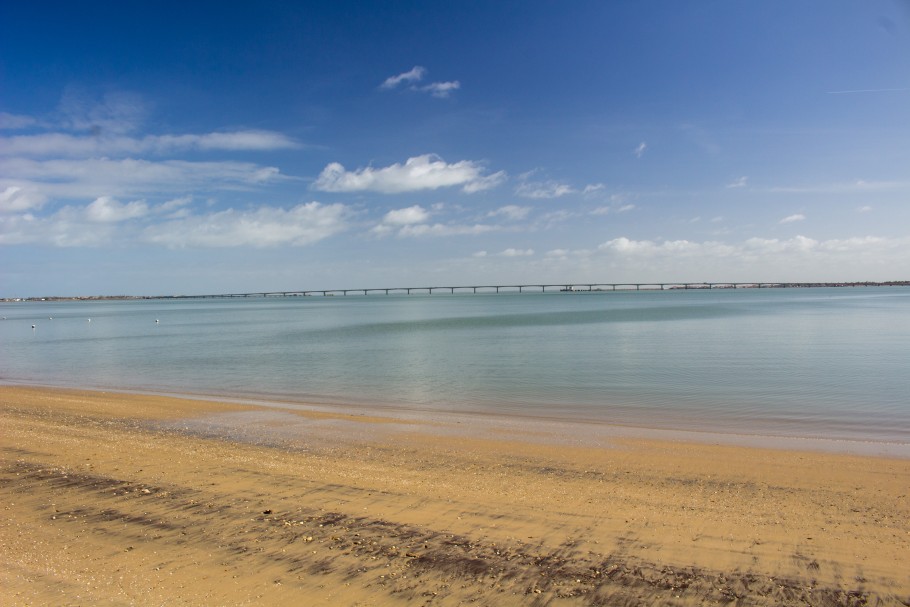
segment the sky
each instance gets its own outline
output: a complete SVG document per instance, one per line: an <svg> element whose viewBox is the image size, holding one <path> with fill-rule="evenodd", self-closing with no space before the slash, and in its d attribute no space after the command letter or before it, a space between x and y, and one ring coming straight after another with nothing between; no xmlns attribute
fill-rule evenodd
<svg viewBox="0 0 910 607"><path fill-rule="evenodd" d="M86 2L4 2L0 13L0 297L193 294L320 289L559 283L910 280L910 2L903 0L498 1L304 2Z"/></svg>

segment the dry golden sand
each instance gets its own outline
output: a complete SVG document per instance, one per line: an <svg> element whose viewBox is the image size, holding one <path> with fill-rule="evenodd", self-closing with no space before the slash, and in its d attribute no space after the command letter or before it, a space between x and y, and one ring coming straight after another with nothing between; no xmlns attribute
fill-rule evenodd
<svg viewBox="0 0 910 607"><path fill-rule="evenodd" d="M268 444L233 441L191 432L197 425L171 422L226 412L257 411L253 406L149 396L0 386L0 605L539 605L897 605L910 603L910 460L774 450L682 442L615 439L610 447L578 447L514 439L469 438L472 432L446 433L443 424L381 424L382 419L300 410L288 411L311 425L301 435Z"/></svg>

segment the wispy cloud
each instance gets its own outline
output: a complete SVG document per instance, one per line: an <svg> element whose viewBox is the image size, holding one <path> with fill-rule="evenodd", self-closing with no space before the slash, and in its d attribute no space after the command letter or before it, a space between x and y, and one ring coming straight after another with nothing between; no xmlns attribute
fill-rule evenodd
<svg viewBox="0 0 910 607"><path fill-rule="evenodd" d="M894 268L910 268L910 238L887 238L868 236L825 240L799 235L785 239L755 237L735 242L685 240L640 240L622 236L605 241L597 247L572 249L564 248L549 250L543 260L552 271L568 276L582 268L582 276L596 276L608 271L612 281L698 281L753 280L770 281L885 280L892 278ZM870 278L870 264L881 268Z"/></svg>
<svg viewBox="0 0 910 607"><path fill-rule="evenodd" d="M526 218L531 210L530 207L524 207L516 205L507 205L488 213L488 217L501 217L513 221L518 221Z"/></svg>
<svg viewBox="0 0 910 607"><path fill-rule="evenodd" d="M483 224L452 224L437 223L433 224L420 224L403 226L397 236L406 237L447 236L472 236L484 234L501 230L498 226Z"/></svg>
<svg viewBox="0 0 910 607"><path fill-rule="evenodd" d="M0 137L0 156L48 157L121 156L143 154L159 155L182 151L271 151L301 147L299 143L281 133L257 130L176 135L149 135L139 138L124 136L109 136L103 137L62 133L48 133L7 137Z"/></svg>
<svg viewBox="0 0 910 607"><path fill-rule="evenodd" d="M538 229L548 229L554 226L578 217L578 213L564 209L560 209L541 215L535 223L535 227Z"/></svg>
<svg viewBox="0 0 910 607"><path fill-rule="evenodd" d="M633 153L637 158L641 158L644 154L648 148L647 143L643 141L633 150Z"/></svg>
<svg viewBox="0 0 910 607"><path fill-rule="evenodd" d="M175 248L241 247L248 246L260 248L283 245L298 246L311 244L345 230L354 211L344 205L313 202L286 209L263 206L254 210L229 209L210 213L184 213L163 222L156 218L186 205L188 200L176 199L154 207L141 200L124 203L103 196L84 207L68 205L48 216L38 217L28 214L0 216L0 245L33 244L66 247L126 246L143 243Z"/></svg>
<svg viewBox="0 0 910 607"><path fill-rule="evenodd" d="M392 89L403 83L409 83L421 81L426 72L426 68L419 66L415 66L410 70L394 76L389 77L382 83L381 88L386 89Z"/></svg>
<svg viewBox="0 0 910 607"><path fill-rule="evenodd" d="M746 186L748 181L748 176L741 176L724 186L729 189L736 188L742 188Z"/></svg>
<svg viewBox="0 0 910 607"><path fill-rule="evenodd" d="M16 175L16 180L0 177L0 188L19 187L47 198L96 198L103 195L120 196L157 192L163 193L202 189L219 190L258 186L286 179L277 168L242 162L221 161L215 162L195 162L180 160L153 161L142 159L114 159L102 158L35 160L23 158L0 159L0 175Z"/></svg>
<svg viewBox="0 0 910 607"><path fill-rule="evenodd" d="M733 244L716 241L697 242L686 240L669 240L663 241L637 240L621 237L604 242L598 247L598 251L615 253L628 257L641 257L654 258L686 256L695 257L726 257L751 261L757 261L768 255L781 256L784 260L788 254L808 254L823 255L835 253L869 254L874 249L896 249L906 244L908 239L890 239L870 236L841 239L819 240L801 235L788 239L773 239L754 237Z"/></svg>
<svg viewBox="0 0 910 607"><path fill-rule="evenodd" d="M430 93L432 96L440 98L448 98L452 92L460 89L461 85L459 81L448 81L446 82L434 82L419 88L419 90Z"/></svg>
<svg viewBox="0 0 910 607"><path fill-rule="evenodd" d="M208 214L194 215L150 226L142 232L141 239L146 242L173 248L198 247L234 247L247 246L259 248L284 245L295 246L309 245L344 231L348 228L348 219L353 212L346 205L311 202L288 209L264 207L254 210L238 210L232 209Z"/></svg>
<svg viewBox="0 0 910 607"><path fill-rule="evenodd" d="M53 121L57 126L67 130L88 132L96 136L119 135L135 131L144 123L149 113L149 106L141 96L128 91L108 91L99 98L87 90L76 87L68 87L64 93Z"/></svg>
<svg viewBox="0 0 910 607"><path fill-rule="evenodd" d="M37 120L31 116L10 114L5 112L0 112L0 130L19 130L27 128L37 124Z"/></svg>
<svg viewBox="0 0 910 607"><path fill-rule="evenodd" d="M786 224L798 222L803 221L807 218L803 213L796 213L798 214L793 214L783 218L778 222L781 224Z"/></svg>
<svg viewBox="0 0 910 607"><path fill-rule="evenodd" d="M519 184L515 190L516 195L527 198L538 199L550 199L560 197L577 192L570 185L551 180L545 181L525 181Z"/></svg>
<svg viewBox="0 0 910 607"><path fill-rule="evenodd" d="M139 96L123 92L106 94L100 99L71 88L66 92L57 110L41 118L5 114L0 117L9 129L28 129L29 133L0 137L0 213L36 213L45 208L68 211L53 220L49 216L24 218L22 225L86 221L98 223L117 223L149 214L157 201L169 196L188 199L193 192L235 191L256 189L289 180L277 167L229 160L192 160L172 157L175 153L194 152L205 158L207 153L274 151L300 147L299 143L282 133L262 130L239 130L184 134L136 134L146 118L148 107ZM169 212L186 214L187 210L182 207ZM61 241L76 242L73 238L61 236ZM124 198L132 198L132 202L120 202Z"/></svg>
<svg viewBox="0 0 910 607"><path fill-rule="evenodd" d="M508 248L500 253L501 256L506 257L526 257L534 255L534 250L529 248L530 249L522 249Z"/></svg>
<svg viewBox="0 0 910 607"><path fill-rule="evenodd" d="M394 89L402 85L408 85L408 90L430 93L433 97L444 98L449 97L452 92L459 89L461 85L459 81L432 82L425 85L419 86L415 83L421 82L427 73L427 69L421 66L414 66L411 70L394 76L388 77L380 86L381 89L388 90Z"/></svg>
<svg viewBox="0 0 910 607"><path fill-rule="evenodd" d="M805 193L809 194L828 193L832 194L865 191L883 191L906 190L910 189L910 182L904 181L870 181L862 179L848 182L835 182L796 186L781 186L771 187L768 191L775 193Z"/></svg>
<svg viewBox="0 0 910 607"><path fill-rule="evenodd" d="M435 204L430 211L419 205L389 211L385 214L379 223L370 230L371 234L378 237L396 236L401 237L431 237L472 236L504 230L502 226L486 223L480 223L468 224L443 220L433 222L429 221L443 212L444 206Z"/></svg>
<svg viewBox="0 0 910 607"><path fill-rule="evenodd" d="M634 204L629 203L630 204L597 207L590 211L590 215L603 216L612 213L626 213L636 208Z"/></svg>
<svg viewBox="0 0 910 607"><path fill-rule="evenodd" d="M479 163L467 160L449 164L433 154L428 154L410 158L403 164L398 163L382 168L367 167L348 172L341 163L331 163L326 166L312 186L316 190L331 192L347 192L372 191L391 194L460 186L465 193L472 193L494 187L504 179L504 173L485 174L485 168Z"/></svg>

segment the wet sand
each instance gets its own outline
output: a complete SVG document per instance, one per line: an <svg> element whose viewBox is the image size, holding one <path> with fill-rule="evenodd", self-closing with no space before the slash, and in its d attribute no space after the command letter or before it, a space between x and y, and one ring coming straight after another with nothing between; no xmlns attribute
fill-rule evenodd
<svg viewBox="0 0 910 607"><path fill-rule="evenodd" d="M0 605L555 605L910 605L910 460L626 437L616 432L600 445L543 439L532 431L492 433L481 418L472 422L420 421L293 408L276 411L252 405L138 395L2 386L0 400ZM222 419L249 419L255 432L223 432Z"/></svg>

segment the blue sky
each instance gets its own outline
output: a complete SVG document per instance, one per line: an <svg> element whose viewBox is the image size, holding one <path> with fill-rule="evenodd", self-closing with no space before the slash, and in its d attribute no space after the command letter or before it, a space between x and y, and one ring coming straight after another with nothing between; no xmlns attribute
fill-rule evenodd
<svg viewBox="0 0 910 607"><path fill-rule="evenodd" d="M203 293L366 287L579 282L910 280L910 3L899 0L654 2L161 2L3 3L0 13L0 296Z"/></svg>

